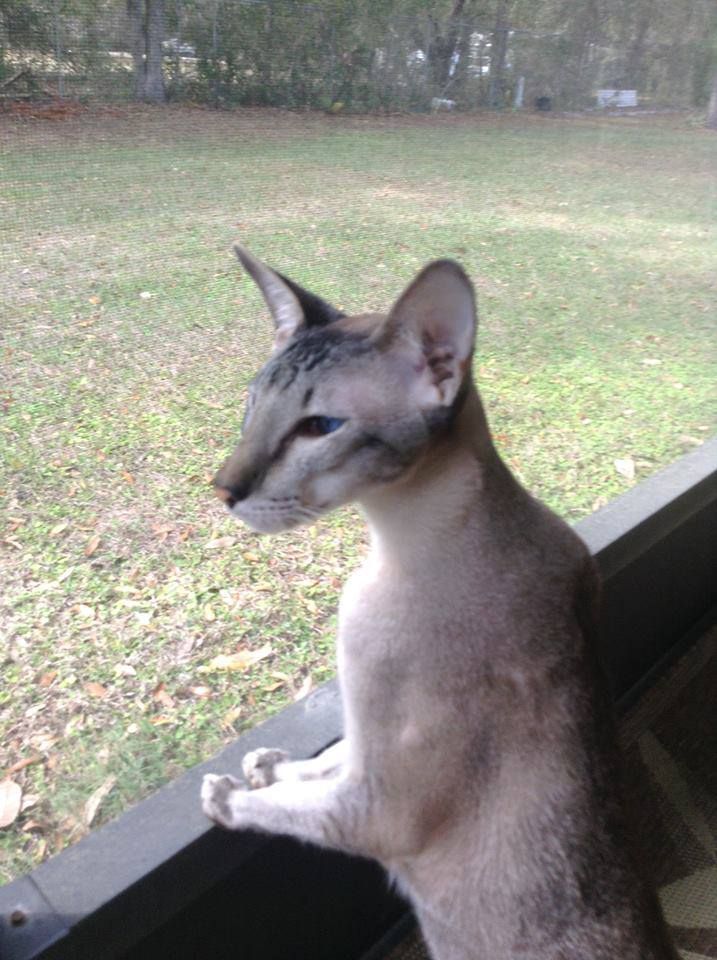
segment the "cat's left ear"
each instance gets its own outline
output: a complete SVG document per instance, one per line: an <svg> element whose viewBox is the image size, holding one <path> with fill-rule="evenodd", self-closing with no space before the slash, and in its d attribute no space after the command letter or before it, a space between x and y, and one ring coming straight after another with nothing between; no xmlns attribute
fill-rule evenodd
<svg viewBox="0 0 717 960"><path fill-rule="evenodd" d="M459 264L451 260L437 260L425 267L404 292L393 307L386 322L385 332L391 337L409 343L418 361L413 366L415 376L414 386L422 406L450 406L455 398L471 363L477 322L474 290L469 278Z"/></svg>
<svg viewBox="0 0 717 960"><path fill-rule="evenodd" d="M235 245L234 250L241 263L259 287L275 322L275 348L283 346L286 341L302 328L327 325L345 315L317 296L304 289L268 266L239 245Z"/></svg>

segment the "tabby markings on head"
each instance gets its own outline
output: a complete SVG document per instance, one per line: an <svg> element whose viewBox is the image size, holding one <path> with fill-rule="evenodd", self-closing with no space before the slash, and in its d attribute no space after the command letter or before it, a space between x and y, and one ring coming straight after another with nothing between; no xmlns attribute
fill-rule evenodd
<svg viewBox="0 0 717 960"><path fill-rule="evenodd" d="M260 375L260 383L265 381L266 385L284 390L292 385L300 373L310 372L318 368L332 366L354 359L362 354L370 352L371 346L367 336L332 329L311 329L295 336L282 351L269 361Z"/></svg>

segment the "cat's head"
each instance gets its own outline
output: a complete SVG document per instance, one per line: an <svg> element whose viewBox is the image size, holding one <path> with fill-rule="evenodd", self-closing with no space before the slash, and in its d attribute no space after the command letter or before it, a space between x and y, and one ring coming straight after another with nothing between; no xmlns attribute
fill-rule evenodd
<svg viewBox="0 0 717 960"><path fill-rule="evenodd" d="M250 387L241 440L213 480L217 493L234 515L259 532L276 532L307 522L336 507L361 498L362 493L380 484L395 482L413 468L435 438L449 429L469 383L476 319L473 287L461 267L450 260L436 260L420 272L387 314L347 316L261 262L239 246L237 255L262 292L275 323L275 350Z"/></svg>

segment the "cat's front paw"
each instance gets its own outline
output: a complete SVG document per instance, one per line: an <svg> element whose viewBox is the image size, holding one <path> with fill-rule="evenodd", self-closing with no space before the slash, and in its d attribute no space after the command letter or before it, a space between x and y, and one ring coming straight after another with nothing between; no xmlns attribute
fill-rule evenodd
<svg viewBox="0 0 717 960"><path fill-rule="evenodd" d="M238 829L241 825L238 817L240 796L247 791L238 780L230 775L220 775L206 774L203 779L201 790L202 809L205 814L216 823L228 829Z"/></svg>
<svg viewBox="0 0 717 960"><path fill-rule="evenodd" d="M276 782L275 765L285 762L289 759L288 754L279 749L271 748L260 748L245 755L242 764L243 773L248 783L252 789L258 789L266 787Z"/></svg>

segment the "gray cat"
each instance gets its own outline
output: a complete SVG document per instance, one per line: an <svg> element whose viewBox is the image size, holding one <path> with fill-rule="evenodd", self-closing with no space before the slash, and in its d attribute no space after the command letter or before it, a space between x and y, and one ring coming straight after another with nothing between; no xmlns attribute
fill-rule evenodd
<svg viewBox="0 0 717 960"><path fill-rule="evenodd" d="M520 486L495 451L471 370L476 321L473 287L460 266L446 259L428 264L386 315L346 316L237 247L238 257L261 289L276 324L276 350L252 384L241 443L215 477L216 490L233 514L261 533L285 530L353 500L360 504L371 530L371 553L343 590L339 616L338 669L344 708L344 740L314 759L291 762L281 750L260 750L246 756L243 767L251 792L231 776L206 776L201 796L206 814L225 828L273 831L380 861L411 900L434 960L677 960L654 894L639 872L623 822L611 706L596 660L594 638L599 584L593 562L575 533Z"/></svg>

